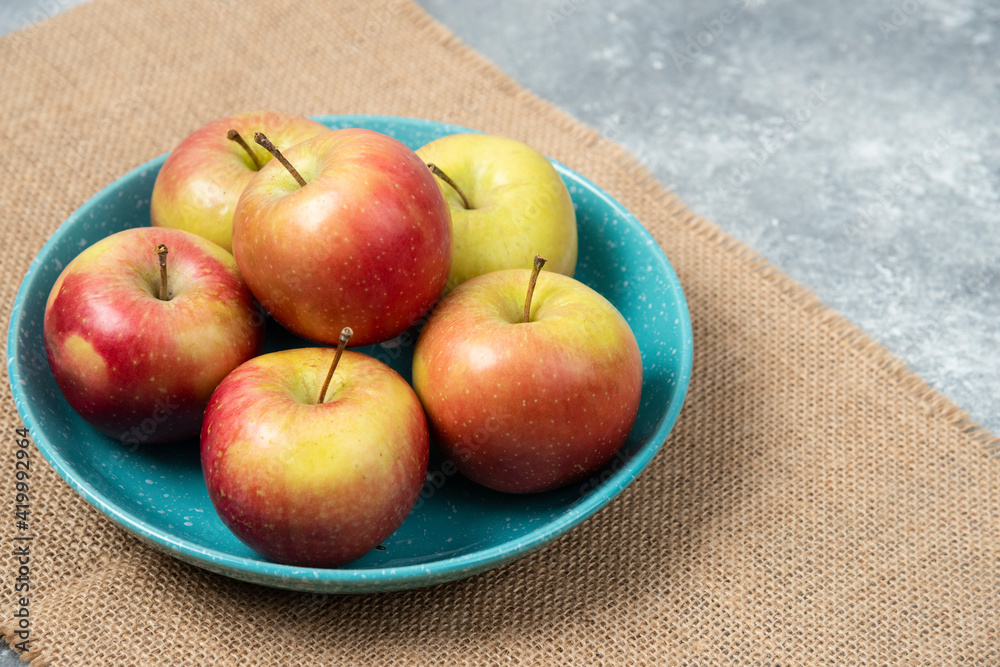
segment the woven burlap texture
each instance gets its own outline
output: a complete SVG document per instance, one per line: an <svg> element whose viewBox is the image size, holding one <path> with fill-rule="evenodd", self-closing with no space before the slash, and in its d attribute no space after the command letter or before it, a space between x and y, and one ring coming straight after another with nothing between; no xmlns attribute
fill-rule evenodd
<svg viewBox="0 0 1000 667"><path fill-rule="evenodd" d="M142 2L97 1L0 40L0 112L4 159L0 163L0 282L6 323L19 282L42 244L69 214L117 176L170 148L193 129L216 117L247 109L271 108L306 114L373 113L427 117L521 138L593 179L633 211L659 241L682 280L693 320L696 357L688 401L672 435L647 471L610 506L554 544L507 567L449 585L401 593L364 596L321 596L266 589L207 573L139 544L83 501L35 453L32 659L38 664L82 665L547 664L1000 664L1000 464L989 455L996 442L878 345L744 246L686 209L618 146L525 91L408 2L270 1ZM13 517L0 521L4 542L2 618L13 614ZM5 378L2 401L5 469L13 470L13 430L19 423ZM13 502L13 476L3 493L9 510Z"/></svg>

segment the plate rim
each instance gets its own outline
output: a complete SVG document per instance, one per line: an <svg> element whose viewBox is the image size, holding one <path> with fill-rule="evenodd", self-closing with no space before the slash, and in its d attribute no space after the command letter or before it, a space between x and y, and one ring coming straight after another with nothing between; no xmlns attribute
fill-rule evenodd
<svg viewBox="0 0 1000 667"><path fill-rule="evenodd" d="M484 549L423 563L377 568L307 568L249 559L199 545L175 533L151 527L140 517L117 506L84 479L78 479L70 462L43 438L35 414L19 386L20 362L17 352L27 290L41 270L41 257L63 240L88 204L115 191L121 183L165 161L167 152L133 168L94 194L62 223L35 256L18 289L8 323L7 350L8 380L17 410L36 447L64 481L94 507L130 533L184 561L227 576L269 586L333 593L388 591L427 586L484 572L529 554L560 537L608 505L638 477L664 445L675 424L686 399L693 363L693 336L688 305L680 280L659 243L634 215L607 192L576 171L549 157L561 176L570 175L624 217L653 248L677 300L679 327L687 344L680 347L681 371L676 379L675 395L660 425L632 457L571 508L524 535ZM367 114L310 115L329 127L331 123L374 122L431 125L455 132L481 132L467 127L415 117ZM314 587L290 585L302 581Z"/></svg>

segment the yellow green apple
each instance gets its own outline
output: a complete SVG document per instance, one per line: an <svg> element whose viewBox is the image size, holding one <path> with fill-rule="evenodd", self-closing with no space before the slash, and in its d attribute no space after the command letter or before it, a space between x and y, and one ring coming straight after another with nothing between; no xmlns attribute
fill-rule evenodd
<svg viewBox="0 0 1000 667"><path fill-rule="evenodd" d="M548 259L547 270L573 277L577 259L577 229L575 212L569 192L555 168L545 155L522 142L502 136L472 133L461 133L441 137L416 150L422 161L436 167L438 184L451 210L453 237L452 264L448 279L449 290L480 274L512 268L531 269L533 255L540 254Z"/></svg>

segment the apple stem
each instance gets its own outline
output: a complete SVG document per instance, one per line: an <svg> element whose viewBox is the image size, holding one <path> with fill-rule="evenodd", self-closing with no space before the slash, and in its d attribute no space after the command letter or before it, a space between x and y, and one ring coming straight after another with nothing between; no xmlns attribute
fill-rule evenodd
<svg viewBox="0 0 1000 667"><path fill-rule="evenodd" d="M295 179L302 188L307 185L306 181L284 156L262 132L255 132L254 137L255 142L262 146L272 154L289 172Z"/></svg>
<svg viewBox="0 0 1000 667"><path fill-rule="evenodd" d="M462 200L464 208L468 209L472 208L468 200L465 195L455 182L442 170L433 163L427 163L428 169L436 176L440 178L456 191Z"/></svg>
<svg viewBox="0 0 1000 667"><path fill-rule="evenodd" d="M157 245L154 252L158 255L160 269L159 300L169 300L169 295L167 271L167 259L168 249L163 243Z"/></svg>
<svg viewBox="0 0 1000 667"><path fill-rule="evenodd" d="M251 159L256 170L260 170L261 166L258 159L255 154L244 139L236 129L230 129L227 134L228 139L236 142L244 149Z"/></svg>
<svg viewBox="0 0 1000 667"><path fill-rule="evenodd" d="M340 360L347 343L354 333L350 327L345 327L341 332L335 355L330 368L321 389L319 397L318 404L323 404L327 391L330 384L336 368Z"/></svg>
<svg viewBox="0 0 1000 667"><path fill-rule="evenodd" d="M534 266L530 278L523 313L523 322L526 323L530 321L530 309L532 297L540 271L547 261L539 255L534 256Z"/></svg>

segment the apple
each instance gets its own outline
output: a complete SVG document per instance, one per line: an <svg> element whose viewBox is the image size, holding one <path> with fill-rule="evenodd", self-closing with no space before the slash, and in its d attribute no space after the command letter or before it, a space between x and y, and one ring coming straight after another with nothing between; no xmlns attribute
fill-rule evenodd
<svg viewBox="0 0 1000 667"><path fill-rule="evenodd" d="M331 131L300 143L263 167L242 193L234 215L233 248L238 265L253 294L280 324L303 338L334 345L342 328L350 324L355 333L350 345L366 345L393 338L415 324L441 296L449 270L451 254L451 226L448 208L432 174L414 152L395 139L371 130L354 128ZM258 136L259 141L270 146L265 136Z"/></svg>
<svg viewBox="0 0 1000 667"><path fill-rule="evenodd" d="M534 270L514 269L490 273L469 280L450 292L433 311L418 339L413 360L413 385L427 414L432 433L445 456L468 478L492 489L512 493L548 491L585 478L602 468L625 442L638 412L642 381L642 364L637 343L628 323L607 299L577 280L547 271L538 276L543 260L537 259Z"/></svg>
<svg viewBox="0 0 1000 667"><path fill-rule="evenodd" d="M268 560L305 567L335 567L357 559L381 543L399 527L414 506L425 481L429 454L429 431L420 403L407 382L387 365L358 352L342 352L346 339L337 348L302 348L262 355L238 367L219 386L208 405L201 437L201 460L209 495L221 519L241 541Z"/></svg>
<svg viewBox="0 0 1000 667"><path fill-rule="evenodd" d="M577 228L574 208L565 184L549 160L541 153L520 141L500 136L472 133L463 133L442 137L423 146L417 152L421 159L436 168L440 187L451 209L453 233L452 265L448 280L449 290L477 275L500 270L517 268L532 269L531 257L536 253L548 258L547 270L573 277L577 259Z"/></svg>
<svg viewBox="0 0 1000 667"><path fill-rule="evenodd" d="M151 202L151 225L187 230L207 238L231 252L231 233L233 212L243 190L259 169L271 159L271 154L247 140L258 131L266 132L280 147L288 147L329 130L322 124L301 116L274 112L257 111L238 114L216 120L200 128L186 138L170 153L155 181Z"/></svg>
<svg viewBox="0 0 1000 667"><path fill-rule="evenodd" d="M125 443L159 443L197 436L207 401L220 381L232 370L263 350L264 321L230 254L204 238L181 230L148 227L128 229L106 237L83 251L66 266L51 289L44 312L44 343L54 379L70 405L98 430Z"/></svg>

